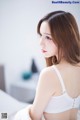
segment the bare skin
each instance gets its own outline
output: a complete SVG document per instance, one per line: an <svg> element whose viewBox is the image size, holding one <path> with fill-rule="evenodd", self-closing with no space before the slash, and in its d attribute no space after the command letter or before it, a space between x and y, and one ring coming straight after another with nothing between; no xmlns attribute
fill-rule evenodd
<svg viewBox="0 0 80 120"><path fill-rule="evenodd" d="M63 119L68 120L77 120L77 116L76 118L77 114L77 110L68 110L68 111L61 113L56 114L52 114L44 113L45 119L46 120L65 120Z"/></svg>

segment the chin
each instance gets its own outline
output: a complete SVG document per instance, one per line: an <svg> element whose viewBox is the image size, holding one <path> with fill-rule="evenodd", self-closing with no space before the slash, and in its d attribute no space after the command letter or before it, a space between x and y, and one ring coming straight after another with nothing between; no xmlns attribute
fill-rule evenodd
<svg viewBox="0 0 80 120"><path fill-rule="evenodd" d="M48 55L44 55L45 58L49 58L53 56Z"/></svg>

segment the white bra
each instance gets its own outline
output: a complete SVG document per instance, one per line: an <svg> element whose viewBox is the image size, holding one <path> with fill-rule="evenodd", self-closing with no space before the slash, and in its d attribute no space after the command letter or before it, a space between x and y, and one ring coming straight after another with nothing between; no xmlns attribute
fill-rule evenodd
<svg viewBox="0 0 80 120"><path fill-rule="evenodd" d="M52 96L52 97L44 111L44 112L51 113L58 113L63 112L69 110L73 108L77 108L78 110L80 103L80 96L79 96L75 98L70 97L67 92L65 88L65 86L63 80L59 71L56 67L57 66L52 66L54 69L60 81L62 87L63 93L62 95L58 96Z"/></svg>

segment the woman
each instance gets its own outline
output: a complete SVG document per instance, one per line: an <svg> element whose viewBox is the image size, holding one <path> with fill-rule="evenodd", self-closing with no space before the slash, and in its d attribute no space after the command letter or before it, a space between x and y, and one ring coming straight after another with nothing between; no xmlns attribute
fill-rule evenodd
<svg viewBox="0 0 80 120"><path fill-rule="evenodd" d="M63 11L56 11L48 14L43 18L40 20L38 24L37 31L40 36L40 42L41 50L44 56L46 61L47 67L42 70L40 75L38 84L34 101L32 105L29 109L29 113L31 120L40 120L44 119L42 118L43 116L45 120L77 120L77 113L79 108L80 102L80 39L79 32L76 21L74 17L71 13Z"/></svg>

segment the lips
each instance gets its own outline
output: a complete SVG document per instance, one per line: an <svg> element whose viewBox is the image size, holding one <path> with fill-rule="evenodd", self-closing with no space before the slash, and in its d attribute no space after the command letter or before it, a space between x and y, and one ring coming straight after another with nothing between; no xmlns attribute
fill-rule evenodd
<svg viewBox="0 0 80 120"><path fill-rule="evenodd" d="M47 52L47 51L42 49L43 54L44 53Z"/></svg>

